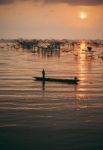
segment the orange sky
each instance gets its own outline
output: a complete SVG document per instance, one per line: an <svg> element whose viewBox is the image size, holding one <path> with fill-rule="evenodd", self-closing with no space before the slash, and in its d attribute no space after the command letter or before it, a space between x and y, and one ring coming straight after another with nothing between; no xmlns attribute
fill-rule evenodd
<svg viewBox="0 0 103 150"><path fill-rule="evenodd" d="M26 2L20 1L18 1L10 4L0 5L0 38L43 38L64 39L62 38L73 39L81 39L85 38L94 39L103 39L103 5L86 5L82 6L78 5L72 5L65 3L51 3L49 4L35 3L32 1L24 1ZM85 13L86 15L86 19L85 16L83 20L80 15L81 13Z"/></svg>

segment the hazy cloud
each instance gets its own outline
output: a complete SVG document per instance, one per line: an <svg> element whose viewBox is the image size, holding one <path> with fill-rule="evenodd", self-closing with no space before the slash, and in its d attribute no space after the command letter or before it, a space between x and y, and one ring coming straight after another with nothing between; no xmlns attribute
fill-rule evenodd
<svg viewBox="0 0 103 150"><path fill-rule="evenodd" d="M72 5L103 5L103 0L0 0L0 5L5 5L15 3L13 2L22 1L20 2L26 1L31 2L29 1L37 2L37 3L41 2L45 4L54 3L66 3Z"/></svg>
<svg viewBox="0 0 103 150"><path fill-rule="evenodd" d="M103 0L40 0L43 1L46 3L61 3L59 2L63 3L66 3L72 5L102 5L103 4Z"/></svg>
<svg viewBox="0 0 103 150"><path fill-rule="evenodd" d="M14 2L16 0L0 0L0 4L2 5L5 4L9 4Z"/></svg>

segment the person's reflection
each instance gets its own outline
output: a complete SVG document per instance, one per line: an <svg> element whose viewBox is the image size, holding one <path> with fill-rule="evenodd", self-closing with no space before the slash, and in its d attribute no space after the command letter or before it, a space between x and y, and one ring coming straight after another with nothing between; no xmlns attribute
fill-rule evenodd
<svg viewBox="0 0 103 150"><path fill-rule="evenodd" d="M75 94L78 90L78 86L79 82L78 84L74 85L74 88Z"/></svg>
<svg viewBox="0 0 103 150"><path fill-rule="evenodd" d="M45 80L43 80L42 83L42 91L45 91Z"/></svg>

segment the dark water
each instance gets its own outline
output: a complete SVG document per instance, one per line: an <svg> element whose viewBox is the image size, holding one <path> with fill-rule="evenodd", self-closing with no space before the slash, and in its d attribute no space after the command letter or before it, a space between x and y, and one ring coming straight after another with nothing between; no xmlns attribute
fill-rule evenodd
<svg viewBox="0 0 103 150"><path fill-rule="evenodd" d="M80 150L84 149L86 150L103 149L102 139L103 139L103 83L103 60L99 57L103 51L103 47L95 48L94 46L94 53L91 55L84 51L77 49L72 52L68 52L66 53L61 51L52 53L49 52L44 54L38 53L32 53L31 51L19 49L18 50L5 47L0 49L0 150L16 150L33 149L37 150L41 149L64 150ZM78 85L65 84L57 83L52 83L46 82L45 87L40 83L42 82L34 81L32 77L37 76L41 76L41 72L42 68L45 68L46 76L50 77L61 78L72 78L76 75L80 80ZM78 53L78 57L74 55Z"/></svg>

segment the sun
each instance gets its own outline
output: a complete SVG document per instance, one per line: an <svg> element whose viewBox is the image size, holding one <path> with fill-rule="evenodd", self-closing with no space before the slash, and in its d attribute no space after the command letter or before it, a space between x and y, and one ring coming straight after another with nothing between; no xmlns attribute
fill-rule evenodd
<svg viewBox="0 0 103 150"><path fill-rule="evenodd" d="M84 20L88 18L88 16L87 12L82 11L80 12L79 13L79 18L82 20Z"/></svg>

